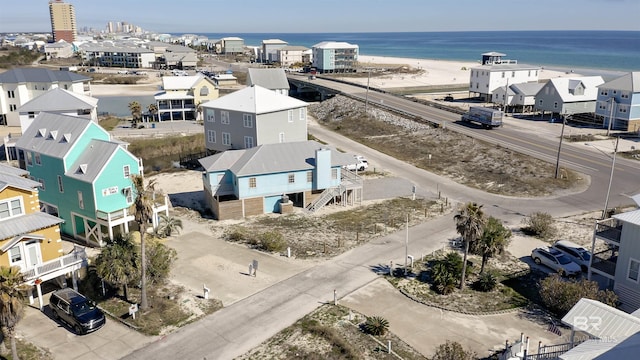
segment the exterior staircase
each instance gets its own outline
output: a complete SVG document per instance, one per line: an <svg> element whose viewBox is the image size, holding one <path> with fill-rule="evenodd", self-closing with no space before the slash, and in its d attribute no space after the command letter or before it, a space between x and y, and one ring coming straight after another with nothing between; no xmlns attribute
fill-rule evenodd
<svg viewBox="0 0 640 360"><path fill-rule="evenodd" d="M360 190L360 196L359 203L362 199L362 192L363 182L362 178L353 172L343 169L341 172L341 185L332 187L326 189L312 202L305 208L309 212L314 212L323 207L333 199L339 196L345 200L348 190Z"/></svg>
<svg viewBox="0 0 640 360"><path fill-rule="evenodd" d="M336 186L328 188L323 191L318 198L317 198L306 207L307 211L314 212L323 207L330 201L334 198L343 194L346 190L341 184L340 186Z"/></svg>

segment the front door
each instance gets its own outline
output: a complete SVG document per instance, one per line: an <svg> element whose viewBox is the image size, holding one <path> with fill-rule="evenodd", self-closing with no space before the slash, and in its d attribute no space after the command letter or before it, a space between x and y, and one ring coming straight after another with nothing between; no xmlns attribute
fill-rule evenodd
<svg viewBox="0 0 640 360"><path fill-rule="evenodd" d="M28 269L34 268L42 263L40 251L39 241L33 240L25 243L26 263Z"/></svg>

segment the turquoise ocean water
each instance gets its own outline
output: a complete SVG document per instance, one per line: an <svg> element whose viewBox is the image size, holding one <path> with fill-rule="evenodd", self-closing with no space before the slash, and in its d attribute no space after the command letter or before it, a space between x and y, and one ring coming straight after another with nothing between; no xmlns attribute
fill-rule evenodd
<svg viewBox="0 0 640 360"><path fill-rule="evenodd" d="M368 55L447 60L477 61L482 53L492 51L505 53L507 59L516 59L520 63L567 68L601 69L625 71L640 71L640 31L481 31L477 32L402 32L378 33L204 33L210 40L230 36L242 37L247 45L259 46L264 39L281 39L292 45L311 46L322 41L344 41L359 45L361 55Z"/></svg>

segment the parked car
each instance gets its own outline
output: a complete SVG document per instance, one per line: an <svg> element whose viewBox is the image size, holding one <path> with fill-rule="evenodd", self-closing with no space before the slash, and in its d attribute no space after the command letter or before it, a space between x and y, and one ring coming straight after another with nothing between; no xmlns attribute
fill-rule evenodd
<svg viewBox="0 0 640 360"><path fill-rule="evenodd" d="M95 331L105 325L106 321L104 313L90 300L81 294L71 288L63 288L52 293L50 298L49 305L54 318L68 324L79 335Z"/></svg>
<svg viewBox="0 0 640 360"><path fill-rule="evenodd" d="M537 248L532 251L531 256L536 264L542 264L556 271L562 276L575 276L582 272L579 265L574 262L558 250L553 248L546 249L544 248Z"/></svg>
<svg viewBox="0 0 640 360"><path fill-rule="evenodd" d="M551 246L556 249L565 255L571 260L576 263L580 266L583 272L587 271L590 263L591 255L589 251L585 249L581 246L574 243L570 241L564 240L558 240Z"/></svg>
<svg viewBox="0 0 640 360"><path fill-rule="evenodd" d="M354 170L363 171L365 170L369 167L368 162L363 156L357 155L355 156L354 157L354 162L350 164L345 165L344 168L351 171L356 171Z"/></svg>

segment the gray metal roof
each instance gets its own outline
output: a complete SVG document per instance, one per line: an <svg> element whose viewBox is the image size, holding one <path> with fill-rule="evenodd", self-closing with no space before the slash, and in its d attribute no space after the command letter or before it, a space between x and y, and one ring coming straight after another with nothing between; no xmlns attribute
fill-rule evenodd
<svg viewBox="0 0 640 360"><path fill-rule="evenodd" d="M68 71L51 70L42 68L13 68L15 69L8 70L0 75L0 83L25 83L29 82L44 83L70 82L74 83L79 82L86 82L91 80L91 78Z"/></svg>
<svg viewBox="0 0 640 360"><path fill-rule="evenodd" d="M78 159L73 164L69 166L65 174L66 176L86 182L91 183L95 180L109 160L120 146L118 143L114 142L93 139L88 144Z"/></svg>
<svg viewBox="0 0 640 360"><path fill-rule="evenodd" d="M20 168L9 165L2 163L0 163L0 173L8 174L22 177L26 176L30 173L29 172Z"/></svg>
<svg viewBox="0 0 640 360"><path fill-rule="evenodd" d="M600 339L609 339L621 341L634 334L640 331L640 319L632 315L597 301L583 298L561 319L563 323L577 330L581 330L591 335Z"/></svg>
<svg viewBox="0 0 640 360"><path fill-rule="evenodd" d="M247 86L256 85L272 90L283 89L289 89L290 87L286 74L282 68L267 68L263 69L255 68L249 68L247 78Z"/></svg>
<svg viewBox="0 0 640 360"><path fill-rule="evenodd" d="M42 212L36 212L26 215L5 220L0 222L0 239L6 239L53 226L64 222L64 220L49 214Z"/></svg>
<svg viewBox="0 0 640 360"><path fill-rule="evenodd" d="M89 119L65 115L41 112L18 140L16 143L16 148L34 151L56 158L63 158L79 138L93 122Z"/></svg>
<svg viewBox="0 0 640 360"><path fill-rule="evenodd" d="M56 88L50 90L43 94L27 102L17 109L20 112L30 112L53 111L75 110L82 109L91 109L97 107L98 99L84 95L75 93L61 88Z"/></svg>
<svg viewBox="0 0 640 360"><path fill-rule="evenodd" d="M604 340L588 340L558 357L564 360L611 360L634 359L638 358L638 351L640 348L640 333L637 333L622 341L617 341L609 339Z"/></svg>
<svg viewBox="0 0 640 360"><path fill-rule="evenodd" d="M624 91L629 91L633 93L637 93L640 92L640 70L635 72L631 72L622 76L607 82L598 86L599 88L612 89Z"/></svg>
<svg viewBox="0 0 640 360"><path fill-rule="evenodd" d="M613 215L613 218L626 222L631 223L636 225L640 225L640 210L633 210L635 211L624 212L626 213L617 214Z"/></svg>
<svg viewBox="0 0 640 360"><path fill-rule="evenodd" d="M304 107L309 105L305 102L286 95L279 94L258 85L253 85L221 97L202 104L201 106L208 108L226 110L257 114L263 114Z"/></svg>
<svg viewBox="0 0 640 360"><path fill-rule="evenodd" d="M29 190L33 190L41 185L40 183L18 175L7 173L1 172L4 170L0 168L0 191L4 190L7 187L13 187L21 189Z"/></svg>
<svg viewBox="0 0 640 360"><path fill-rule="evenodd" d="M338 152L335 148L312 141L266 144L249 149L231 150L199 160L208 172L229 170L237 176L246 176L296 171L311 170L315 168L315 151L322 148L331 150L331 167L347 165L354 162L353 155Z"/></svg>
<svg viewBox="0 0 640 360"><path fill-rule="evenodd" d="M535 96L540 90L545 85L542 83L521 83L517 84L514 84L509 86L515 93L520 94L527 96Z"/></svg>

